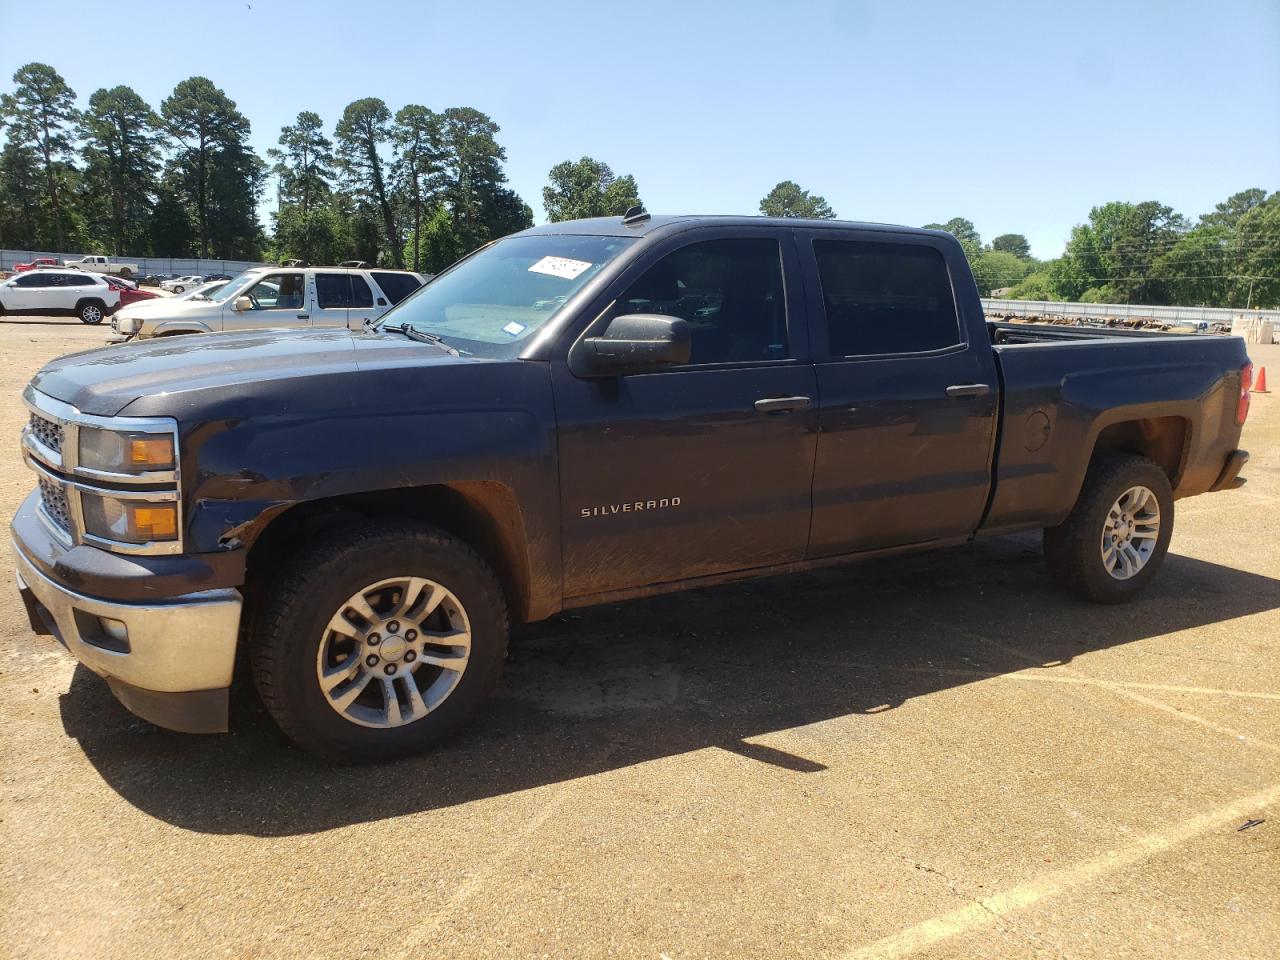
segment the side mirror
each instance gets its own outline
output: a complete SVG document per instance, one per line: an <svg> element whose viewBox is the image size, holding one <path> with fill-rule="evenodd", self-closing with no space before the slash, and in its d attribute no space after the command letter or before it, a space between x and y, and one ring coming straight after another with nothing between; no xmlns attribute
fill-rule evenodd
<svg viewBox="0 0 1280 960"><path fill-rule="evenodd" d="M247 296L238 296L234 302L233 306L233 310L237 312L244 312L252 310L252 300Z"/></svg>
<svg viewBox="0 0 1280 960"><path fill-rule="evenodd" d="M585 339L582 343L588 363L593 372L604 375L630 373L654 368L688 363L691 351L691 337L686 320L655 314L627 314L614 318L600 336Z"/></svg>

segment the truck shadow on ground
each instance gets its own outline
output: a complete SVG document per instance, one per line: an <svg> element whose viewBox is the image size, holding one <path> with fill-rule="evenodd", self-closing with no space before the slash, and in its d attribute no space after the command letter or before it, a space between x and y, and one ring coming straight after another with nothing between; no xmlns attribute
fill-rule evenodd
<svg viewBox="0 0 1280 960"><path fill-rule="evenodd" d="M1038 538L1024 537L949 551L660 597L567 614L518 632L498 694L481 716L448 744L420 757L377 769L377 790L370 790L370 769L326 767L287 743L247 688L234 695L232 731L229 736L195 737L164 732L134 718L114 701L103 682L80 667L60 704L64 726L108 784L138 809L175 825L200 832L270 836L303 834L466 803L708 747L718 747L804 774L824 770L823 764L745 739L834 718L854 718L840 736L877 738L878 715L914 698L1011 672L1065 664L1082 654L1280 607L1280 580L1172 554L1148 593L1127 607L1099 607L1075 602L1052 587L1040 559Z"/></svg>

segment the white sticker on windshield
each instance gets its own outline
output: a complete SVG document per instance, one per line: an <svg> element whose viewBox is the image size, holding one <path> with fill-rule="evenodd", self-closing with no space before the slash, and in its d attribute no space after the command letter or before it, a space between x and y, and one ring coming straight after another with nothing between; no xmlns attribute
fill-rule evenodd
<svg viewBox="0 0 1280 960"><path fill-rule="evenodd" d="M573 280L593 265L589 262L561 257L546 256L529 267L527 271Z"/></svg>
<svg viewBox="0 0 1280 960"><path fill-rule="evenodd" d="M515 321L511 321L502 328L504 332L512 336L517 336L526 329L526 326Z"/></svg>

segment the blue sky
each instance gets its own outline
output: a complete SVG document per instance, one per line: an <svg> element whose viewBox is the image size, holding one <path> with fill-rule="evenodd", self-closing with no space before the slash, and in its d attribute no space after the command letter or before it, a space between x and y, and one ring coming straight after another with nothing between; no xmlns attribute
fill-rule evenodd
<svg viewBox="0 0 1280 960"><path fill-rule="evenodd" d="M18 66L35 59L59 69L84 102L97 87L130 84L155 106L186 76L205 74L229 94L252 122L254 146L263 152L301 109L315 109L331 128L346 103L363 95L382 97L393 111L407 102L480 108L501 124L511 183L542 220L541 189L553 163L588 154L636 176L645 203L654 212L756 213L759 200L778 180L791 179L826 197L841 218L914 224L968 216L987 240L1003 232L1024 232L1039 256L1054 256L1090 206L1110 200L1158 199L1194 217L1235 191L1252 186L1280 189L1280 0L1200 0L1196 2L841 2L834 0L706 2L411 3L260 0L107 4L57 0L57 18L31 16L31 2L0 0L0 90Z"/></svg>

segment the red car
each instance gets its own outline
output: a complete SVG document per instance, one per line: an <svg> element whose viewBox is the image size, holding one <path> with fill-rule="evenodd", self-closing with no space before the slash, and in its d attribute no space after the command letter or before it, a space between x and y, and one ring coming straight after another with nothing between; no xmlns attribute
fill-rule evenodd
<svg viewBox="0 0 1280 960"><path fill-rule="evenodd" d="M114 276L102 275L102 279L113 289L118 290L120 294L120 302L118 306L123 307L141 301L157 298L157 293L140 289L137 285Z"/></svg>
<svg viewBox="0 0 1280 960"><path fill-rule="evenodd" d="M43 266L52 267L60 266L57 260L52 258L37 258L29 263L19 263L15 265L14 272L24 272L33 270Z"/></svg>

